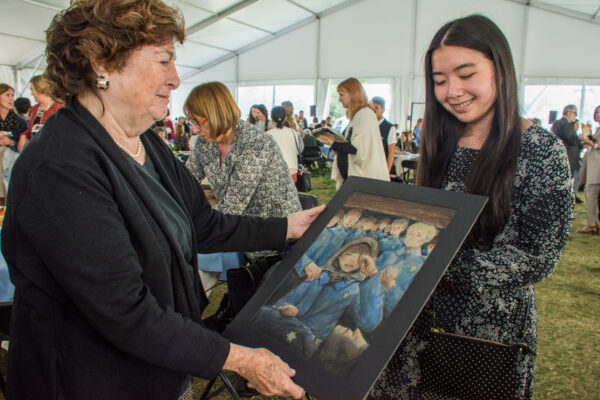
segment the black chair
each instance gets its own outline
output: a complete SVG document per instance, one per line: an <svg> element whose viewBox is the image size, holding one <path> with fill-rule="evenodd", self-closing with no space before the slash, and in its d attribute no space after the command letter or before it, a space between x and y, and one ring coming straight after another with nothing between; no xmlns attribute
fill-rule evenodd
<svg viewBox="0 0 600 400"><path fill-rule="evenodd" d="M318 146L305 146L302 153L302 160L303 165L307 167L309 170L315 165L324 172L327 165L327 159L323 154Z"/></svg>
<svg viewBox="0 0 600 400"><path fill-rule="evenodd" d="M318 204L318 200L316 196L310 194L302 193L298 193L299 199L303 210L309 209L317 206Z"/></svg>
<svg viewBox="0 0 600 400"><path fill-rule="evenodd" d="M402 178L405 183L410 184L416 184L416 176L417 160L402 160L401 167L402 165Z"/></svg>

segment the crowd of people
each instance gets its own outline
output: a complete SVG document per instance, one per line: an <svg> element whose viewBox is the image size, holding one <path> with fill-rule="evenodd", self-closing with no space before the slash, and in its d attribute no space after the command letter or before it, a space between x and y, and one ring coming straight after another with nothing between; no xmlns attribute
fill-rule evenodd
<svg viewBox="0 0 600 400"><path fill-rule="evenodd" d="M246 122L226 85L215 81L196 86L185 100L184 113L173 125L168 112L169 94L181 84L175 66L175 44L185 41L183 16L160 0L140 1L107 0L100 8L92 0L78 0L55 17L47 32L47 70L30 81L36 104L32 107L8 85L0 83L0 146L5 182L0 189L0 202L8 198L1 245L15 288L8 369L8 398L46 398L51 387L56 398L104 398L191 399L191 377L213 378L221 370L235 371L262 394L301 397L304 391L292 381L295 370L269 351L238 346L203 325L202 313L208 302L197 272L197 253L229 251L252 252L283 249L288 239L299 238L325 207L302 211L294 184L303 147L325 144L335 153L331 172L338 189L350 175L389 181L395 151L419 152L418 185L489 196L488 204L442 279L412 327L369 394L370 399L408 399L424 397L421 360L435 312L439 326L451 332L504 343L517 343L522 337L533 350L537 346L534 284L552 274L567 240L578 181L585 181L589 220L581 233L598 233L599 153L600 131L583 124L584 138L573 137L576 108L568 105L550 133L519 115L516 77L510 47L502 31L488 18L476 15L450 21L435 34L425 56L426 111L412 131L402 131L384 118L385 100L377 96L369 100L359 80L350 77L336 87L349 121L337 141L326 135L312 136L320 129L333 128L331 117L309 124L302 110L296 115L290 100L268 111L264 105L252 105ZM344 233L328 239L327 248L299 267L297 273L309 283L326 272L342 280L355 279L358 263L345 275L326 268L348 251L373 258L372 268L363 270L365 276L386 275L379 281L389 292L400 275L390 260L381 258L387 241L398 240L405 230L418 232L425 240L415 241L415 257L423 258L438 230L412 221L357 220L349 226L357 211L349 210L337 223ZM516 398L532 397L535 354L522 356L513 390ZM285 298L274 306L294 317L302 299ZM200 185L206 178L218 202L211 208ZM185 165L173 155L166 143L191 152ZM337 320L332 322L318 344L334 334ZM393 308L398 299L385 291L384 303ZM582 168L579 159L582 147L588 147ZM401 238L406 248L412 240L408 233ZM600 123L600 109L593 116Z"/></svg>

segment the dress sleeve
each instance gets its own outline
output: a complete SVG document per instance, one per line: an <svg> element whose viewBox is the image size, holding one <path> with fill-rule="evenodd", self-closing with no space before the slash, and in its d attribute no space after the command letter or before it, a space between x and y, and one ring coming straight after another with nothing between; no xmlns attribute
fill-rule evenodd
<svg viewBox="0 0 600 400"><path fill-rule="evenodd" d="M573 192L565 147L560 141L554 140L540 158L520 163L517 168L515 179L520 181L519 188L513 194L513 213L503 231L496 237L492 246L489 250L462 247L449 269L446 278L450 281L465 285L479 292L492 289L503 289L527 286L542 280L550 276L558 262L569 235L574 203Z"/></svg>

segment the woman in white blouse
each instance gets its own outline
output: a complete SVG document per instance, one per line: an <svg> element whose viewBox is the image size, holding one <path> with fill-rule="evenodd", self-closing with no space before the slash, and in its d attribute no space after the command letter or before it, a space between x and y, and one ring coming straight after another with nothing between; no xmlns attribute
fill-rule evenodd
<svg viewBox="0 0 600 400"><path fill-rule="evenodd" d="M275 106L271 112L271 119L275 127L266 132L273 137L279 148L288 167L294 183L297 181L298 163L298 156L303 150L304 144L297 132L290 128L283 126L283 123L286 117L286 110L280 106Z"/></svg>
<svg viewBox="0 0 600 400"><path fill-rule="evenodd" d="M339 100L347 111L347 117L351 120L343 134L348 143L337 142L325 137L319 138L323 143L331 146L331 150L335 151L336 155L332 170L332 179L337 181L338 190L348 176L357 176L390 181L384 152L380 136L378 122L374 112L369 103L365 92L360 82L354 78L349 78L339 84L337 88Z"/></svg>

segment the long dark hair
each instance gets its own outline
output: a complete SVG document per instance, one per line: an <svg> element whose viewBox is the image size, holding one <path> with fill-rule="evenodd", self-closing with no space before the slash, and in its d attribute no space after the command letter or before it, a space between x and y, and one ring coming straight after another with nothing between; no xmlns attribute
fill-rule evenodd
<svg viewBox="0 0 600 400"><path fill-rule="evenodd" d="M448 169L450 160L456 150L457 143L466 125L449 113L435 98L432 64L432 55L435 50L443 46L456 46L472 49L480 52L494 63L496 91L495 111L490 132L477 157L473 163L466 181L467 192L489 196L488 204L471 232L470 242L480 247L489 247L498 233L503 229L511 214L512 192L513 181L520 149L521 122L517 94L517 84L513 61L509 45L504 35L497 25L489 19L480 15L473 15L446 23L434 36L425 57L426 98L424 117L421 136L421 153L418 171L418 181L420 185L440 188Z"/></svg>
<svg viewBox="0 0 600 400"><path fill-rule="evenodd" d="M258 110L265 116L265 131L268 130L268 126L269 118L268 111L264 104L255 104L251 106L248 118L248 122L254 125L259 121L253 117L252 114L252 109L256 108Z"/></svg>

